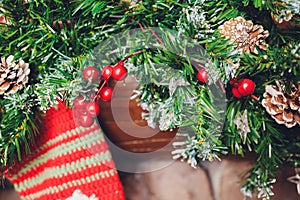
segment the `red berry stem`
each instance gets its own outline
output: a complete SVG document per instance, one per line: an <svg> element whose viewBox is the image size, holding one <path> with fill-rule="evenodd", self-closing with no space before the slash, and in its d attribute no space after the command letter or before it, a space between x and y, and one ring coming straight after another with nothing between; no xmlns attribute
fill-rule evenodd
<svg viewBox="0 0 300 200"><path fill-rule="evenodd" d="M147 28L150 29L151 32L154 36L159 42L159 43L167 49L167 48L164 43L163 41L157 34L154 30L153 31L149 25L147 25ZM140 28L142 31L143 33L145 30L143 26L141 23L140 23L138 24Z"/></svg>
<svg viewBox="0 0 300 200"><path fill-rule="evenodd" d="M140 22L139 24L138 24L140 28L142 31L143 33L145 31L144 28Z"/></svg>
<svg viewBox="0 0 300 200"><path fill-rule="evenodd" d="M123 59L119 62L124 62L130 58L138 54L145 52L145 50L141 50L136 52L135 52L127 56Z"/></svg>
<svg viewBox="0 0 300 200"><path fill-rule="evenodd" d="M222 82L220 78L218 81L218 83L221 89L224 94L226 93L226 91Z"/></svg>
<svg viewBox="0 0 300 200"><path fill-rule="evenodd" d="M149 25L147 25L148 29L150 29L151 33L154 35L161 45L167 49L168 49L165 45L163 41L157 34L154 30L153 31Z"/></svg>
<svg viewBox="0 0 300 200"><path fill-rule="evenodd" d="M261 100L260 99L260 98L253 94L251 94L251 98L257 101Z"/></svg>
<svg viewBox="0 0 300 200"><path fill-rule="evenodd" d="M203 70L207 70L205 66L206 65L203 65L199 60L195 61L195 65L192 66L196 66L195 67L197 71Z"/></svg>

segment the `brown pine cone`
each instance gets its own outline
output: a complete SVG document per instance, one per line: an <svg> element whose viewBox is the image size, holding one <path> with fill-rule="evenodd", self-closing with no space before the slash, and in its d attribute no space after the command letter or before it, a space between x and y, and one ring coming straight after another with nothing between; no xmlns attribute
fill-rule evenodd
<svg viewBox="0 0 300 200"><path fill-rule="evenodd" d="M28 76L30 72L29 65L30 64L26 63L22 60L18 61L19 62L13 61L14 57L14 56L11 55L6 58L1 58L0 69L0 95L14 93L23 88L23 87L28 81Z"/></svg>
<svg viewBox="0 0 300 200"><path fill-rule="evenodd" d="M281 85L277 83L277 86L273 85L267 85L266 87L266 91L264 94L264 98L262 102L263 107L265 107L267 111L275 121L279 124L284 124L287 128L291 128L297 125L297 122L300 126L300 83L299 81L298 86L298 87L294 86L293 89L292 93L288 94L284 93Z"/></svg>
<svg viewBox="0 0 300 200"><path fill-rule="evenodd" d="M232 41L237 44L237 48L243 51L243 52L252 53L258 54L258 50L256 49L255 45L261 49L266 50L267 45L266 44L264 40L269 36L269 32L268 31L263 29L263 26L259 25L255 25L250 21L246 21L242 16L241 18L240 16L233 19L226 21L223 25L219 26L219 31L222 36L224 36Z"/></svg>

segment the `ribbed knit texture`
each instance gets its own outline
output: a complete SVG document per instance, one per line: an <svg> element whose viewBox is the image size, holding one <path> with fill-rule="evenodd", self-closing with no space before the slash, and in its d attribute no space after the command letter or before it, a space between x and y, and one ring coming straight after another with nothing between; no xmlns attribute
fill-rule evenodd
<svg viewBox="0 0 300 200"><path fill-rule="evenodd" d="M66 108L61 101L58 106L58 110L52 108L48 110L43 125L42 130L37 140L37 148L31 155L26 157L21 163L14 166L7 177L14 183L16 189L22 198L30 200L63 200L71 196L75 190L79 190L85 195L89 197L94 195L100 200L124 200L123 190L116 170L102 132L96 123L89 128L77 127L74 122L72 110Z"/></svg>

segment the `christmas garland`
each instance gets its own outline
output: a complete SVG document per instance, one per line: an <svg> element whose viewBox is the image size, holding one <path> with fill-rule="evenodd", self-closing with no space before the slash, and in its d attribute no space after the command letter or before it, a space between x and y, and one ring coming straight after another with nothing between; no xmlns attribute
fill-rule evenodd
<svg viewBox="0 0 300 200"><path fill-rule="evenodd" d="M275 1L267 0L213 0L209 1L203 0L175 1L171 0L151 1L111 1L15 0L1 0L0 5L0 99L0 119L1 123L0 138L1 166L3 170L17 160L21 160L23 154L30 152L30 147L38 136L39 128L39 120L50 106L54 106L57 99L63 99L77 110L83 107L90 115L77 114L82 126L88 126L100 110L94 100L110 100L113 91L108 85L108 79L120 80L127 74L135 76L140 85L135 92L140 104L147 112L143 116L151 127L158 127L162 130L187 127L188 131L179 133L186 141L174 143L173 157L185 160L195 168L203 160L218 160L220 155L229 153L242 155L249 150L257 154L257 161L249 172L242 190L245 195L250 195L257 188L259 198L270 198L276 174L284 164L295 166L296 175L289 180L299 184L299 177L300 117L300 4L298 0Z"/></svg>

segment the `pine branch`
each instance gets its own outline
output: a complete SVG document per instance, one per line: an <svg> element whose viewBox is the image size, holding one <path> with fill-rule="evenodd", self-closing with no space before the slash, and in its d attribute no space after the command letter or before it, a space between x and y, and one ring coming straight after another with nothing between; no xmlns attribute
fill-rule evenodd
<svg viewBox="0 0 300 200"><path fill-rule="evenodd" d="M10 165L16 160L20 161L26 152L28 154L30 151L30 147L35 144L33 139L38 133L38 129L39 115L35 107L35 99L36 97L33 92L33 88L30 86L24 89L24 93L22 95L18 94L11 95L9 96L5 96L1 103L2 112L0 120L1 120L1 128L0 132L1 136L0 140L1 164L1 168L4 166Z"/></svg>

